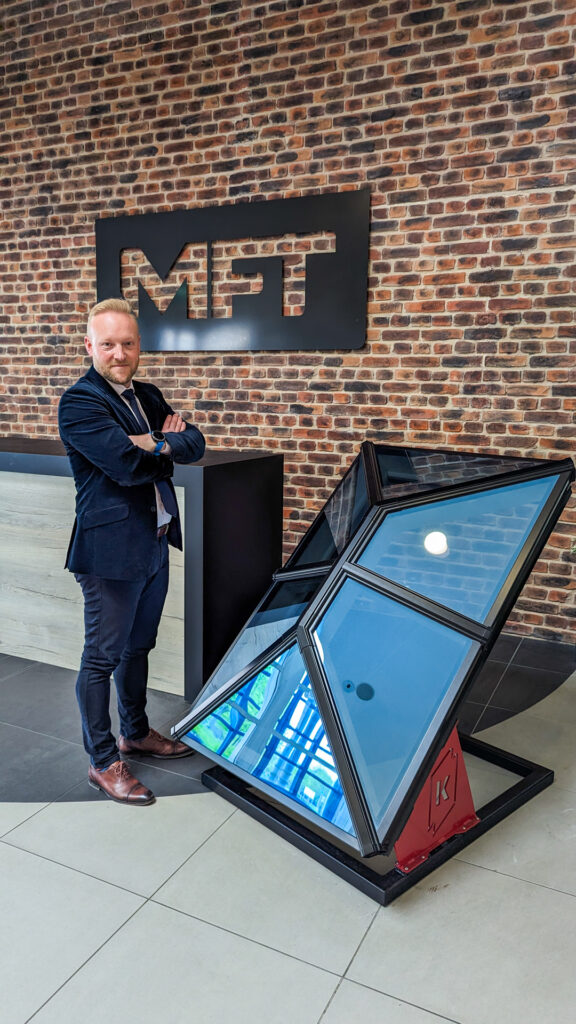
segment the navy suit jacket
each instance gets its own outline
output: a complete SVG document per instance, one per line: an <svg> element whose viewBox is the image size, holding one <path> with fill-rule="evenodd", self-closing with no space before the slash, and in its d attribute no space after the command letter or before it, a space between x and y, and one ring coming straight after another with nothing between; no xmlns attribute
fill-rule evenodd
<svg viewBox="0 0 576 1024"><path fill-rule="evenodd" d="M60 434L70 461L76 486L76 516L65 565L72 572L119 580L138 580L149 575L157 532L157 512L154 482L166 479L172 488L173 463L191 463L201 458L205 448L204 438L197 428L187 423L185 431L166 433L172 455L153 455L134 445L127 436L140 433L130 409L102 376L92 368L61 396L58 417ZM146 414L151 430L161 430L167 415L173 412L158 388L148 382L132 381L132 386ZM179 548L183 547L179 519L172 519L168 533L169 542Z"/></svg>

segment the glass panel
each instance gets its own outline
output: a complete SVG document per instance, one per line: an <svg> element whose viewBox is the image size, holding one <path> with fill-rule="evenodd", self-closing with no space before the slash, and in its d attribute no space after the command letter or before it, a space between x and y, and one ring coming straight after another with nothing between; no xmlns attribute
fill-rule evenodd
<svg viewBox="0 0 576 1024"><path fill-rule="evenodd" d="M518 459L510 457L481 455L443 451L389 447L376 445L375 450L383 488L383 496L386 500L469 482L475 479L482 480L492 476L524 469L542 464L542 460Z"/></svg>
<svg viewBox="0 0 576 1024"><path fill-rule="evenodd" d="M295 551L286 564L286 568L290 569L334 561L342 551L368 509L369 504L360 456L354 462Z"/></svg>
<svg viewBox="0 0 576 1024"><path fill-rule="evenodd" d="M430 744L448 710L445 700L449 692L451 701L471 657L478 649L477 643L363 585L348 579L339 590L313 634L313 639L324 668L360 780L377 828L381 828L384 817L401 786L405 789L412 777L405 774L419 765L421 758L415 758L425 738Z"/></svg>
<svg viewBox="0 0 576 1024"><path fill-rule="evenodd" d="M554 476L507 486L393 513L386 517L358 560L359 564L387 578L478 621L485 620L515 560L558 478Z"/></svg>
<svg viewBox="0 0 576 1024"><path fill-rule="evenodd" d="M213 759L221 760L228 767L235 766L255 779L261 779L280 794L293 800L296 804L347 833L355 835L331 751L298 646L292 646L246 683L217 709L187 733L187 737L203 747Z"/></svg>
<svg viewBox="0 0 576 1024"><path fill-rule="evenodd" d="M259 607L218 666L199 696L193 710L207 702L219 689L223 687L291 629L305 609L324 577L316 576L276 583L272 586Z"/></svg>

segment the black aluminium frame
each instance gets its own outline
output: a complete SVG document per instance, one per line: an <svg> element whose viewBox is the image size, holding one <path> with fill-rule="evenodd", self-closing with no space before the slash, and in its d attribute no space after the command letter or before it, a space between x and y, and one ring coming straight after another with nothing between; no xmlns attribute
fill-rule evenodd
<svg viewBox="0 0 576 1024"><path fill-rule="evenodd" d="M414 799L422 787L434 761L457 720L457 708L490 651L569 496L575 469L571 460L526 460L528 465L518 466L522 460L510 458L515 468L439 489L435 487L390 500L386 498L381 482L375 448L370 442L363 442L361 455L369 501L368 514L333 564L294 566L305 536L283 569L274 574L274 582L329 573L295 626L303 659L313 683L319 710L337 762L346 801L358 831L363 857L388 851L399 836L410 815ZM451 700L444 723L411 780L401 805L386 834L378 836L371 820L348 746L313 644L312 631L324 607L347 578L352 578L476 640L480 646ZM554 475L559 478L523 545L484 623L478 623L353 563L387 514L395 511ZM360 863L255 793L250 783L217 766L202 777L205 783L273 828L361 888L385 904L553 781L553 772L467 737L462 738L463 749L521 776L522 781L477 812L481 823L465 835L454 837L433 853L421 868L410 873L408 882L390 878L382 888L382 879ZM283 650L294 634L294 626L281 638ZM225 690L230 693L239 688L240 676ZM266 661L275 648L270 648L258 662ZM222 703L223 689L214 705ZM206 707L198 718L206 718ZM406 448L397 451L426 451Z"/></svg>

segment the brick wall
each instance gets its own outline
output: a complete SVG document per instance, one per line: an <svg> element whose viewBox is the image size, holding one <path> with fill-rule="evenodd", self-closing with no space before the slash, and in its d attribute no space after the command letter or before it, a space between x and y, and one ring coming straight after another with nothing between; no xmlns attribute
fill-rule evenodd
<svg viewBox="0 0 576 1024"><path fill-rule="evenodd" d="M576 260L576 5L573 0L417 0L300 2L148 0L4 0L0 44L6 74L0 100L0 250L0 433L55 436L58 395L86 366L81 342L86 311L95 300L94 217L162 211L370 186L372 201L367 345L356 353L202 353L146 354L142 368L178 407L191 406L212 447L257 447L286 453L286 551L291 549L365 439L523 455L572 454L575 440ZM576 628L572 549L575 511L569 508L515 612L513 629L562 639Z"/></svg>

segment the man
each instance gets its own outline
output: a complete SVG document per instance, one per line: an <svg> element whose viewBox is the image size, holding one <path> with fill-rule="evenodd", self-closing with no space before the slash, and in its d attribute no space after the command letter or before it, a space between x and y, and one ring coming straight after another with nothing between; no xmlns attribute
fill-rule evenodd
<svg viewBox="0 0 576 1024"><path fill-rule="evenodd" d="M84 746L90 757L89 783L113 800L136 805L152 804L155 796L134 777L120 755L143 755L165 759L191 755L191 749L150 729L145 710L149 652L154 646L168 585L168 542L181 549L182 542L178 510L172 481L173 463L191 463L202 457L205 446L202 434L169 407L158 388L132 379L139 365L140 341L137 321L127 301L112 298L97 304L89 314L85 347L93 362L88 372L63 394L59 407L59 430L69 458L76 486L76 518L65 564L82 587L84 599L85 641L76 690L81 715ZM112 734L109 707L111 673L115 682L121 731L117 742Z"/></svg>

